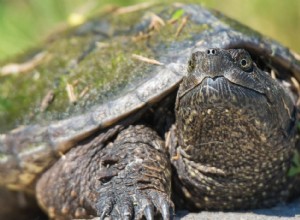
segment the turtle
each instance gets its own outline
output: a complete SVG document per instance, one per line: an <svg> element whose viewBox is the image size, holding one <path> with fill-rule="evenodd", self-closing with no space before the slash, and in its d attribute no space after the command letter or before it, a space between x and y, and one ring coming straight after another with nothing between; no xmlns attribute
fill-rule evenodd
<svg viewBox="0 0 300 220"><path fill-rule="evenodd" d="M297 191L297 175L288 175L293 165L293 155L297 154L297 131L300 67L300 63L293 52L280 44L217 12L198 5L175 4L168 6L157 5L149 8L141 7L115 9L90 20L82 25L59 33L46 42L46 46L32 51L24 57L18 58L19 66L30 64L23 77L31 77L37 81L44 76L51 80L36 86L40 88L31 94L32 103L22 102L18 109L22 112L21 116L8 112L5 118L1 118L3 133L0 137L0 183L2 192L6 189L23 193L27 196L33 196L50 219L99 218L126 219L153 219L157 215L165 219L173 219L176 210L183 208L193 211L208 210L241 210L273 206L294 196ZM75 98L74 86L81 83L91 84L93 88L81 100ZM24 85L20 84L20 93L26 93ZM70 101L65 91L60 89L66 86ZM78 85L84 95L84 86ZM75 78L76 82L68 83Z"/></svg>

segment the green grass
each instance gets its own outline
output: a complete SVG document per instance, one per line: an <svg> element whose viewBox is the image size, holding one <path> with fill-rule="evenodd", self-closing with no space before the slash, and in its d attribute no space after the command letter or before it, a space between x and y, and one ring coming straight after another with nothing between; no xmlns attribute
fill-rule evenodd
<svg viewBox="0 0 300 220"><path fill-rule="evenodd" d="M64 0L0 0L0 59L4 59L8 57L21 52L35 45L40 42L55 29L58 29L62 24L66 24L73 12L85 16L88 14L96 12L109 4L122 5L128 5L137 3L143 1L131 0ZM269 0L228 0L224 1L216 0L194 0L188 2L200 2L210 7L215 8L263 33L276 39L298 52L300 52L300 41L298 40L300 35L300 0L279 1Z"/></svg>

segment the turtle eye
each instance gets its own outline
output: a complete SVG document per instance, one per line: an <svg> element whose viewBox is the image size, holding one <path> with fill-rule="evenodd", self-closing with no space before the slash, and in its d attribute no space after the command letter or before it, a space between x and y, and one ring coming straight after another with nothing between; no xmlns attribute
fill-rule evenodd
<svg viewBox="0 0 300 220"><path fill-rule="evenodd" d="M245 71L247 71L247 72L252 70L253 64L251 57L247 56L243 57L241 57L239 63L240 67Z"/></svg>

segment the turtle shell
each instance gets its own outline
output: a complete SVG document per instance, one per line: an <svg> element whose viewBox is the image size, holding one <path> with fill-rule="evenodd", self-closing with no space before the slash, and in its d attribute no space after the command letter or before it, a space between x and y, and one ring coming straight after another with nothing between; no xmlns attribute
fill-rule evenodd
<svg viewBox="0 0 300 220"><path fill-rule="evenodd" d="M197 5L188 5L176 4L171 6L155 6L134 11L118 10L103 13L78 27L55 34L42 47L3 65L1 71L3 75L19 72L16 76L4 76L0 78L1 85L0 94L6 97L4 101L0 99L4 108L0 108L0 150L0 184L16 190L24 190L33 184L38 176L57 159L80 141L97 132L106 131L116 125L127 125L140 119L148 108L158 103L164 98L174 93L186 72L188 60L192 52L209 48L243 48L249 51L261 68L273 74L275 78L286 82L296 91L300 77L300 63L288 49L276 42L215 11L209 10ZM112 132L117 132L120 127L116 126Z"/></svg>

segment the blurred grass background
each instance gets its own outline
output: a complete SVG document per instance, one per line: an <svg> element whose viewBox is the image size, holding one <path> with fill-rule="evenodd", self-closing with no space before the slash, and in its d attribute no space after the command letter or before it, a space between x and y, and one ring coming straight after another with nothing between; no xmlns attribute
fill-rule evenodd
<svg viewBox="0 0 300 220"><path fill-rule="evenodd" d="M78 19L75 15L80 15L79 19L85 18L88 14L95 13L108 5L120 5L124 6L138 3L146 1L132 0L0 0L0 60L5 59L16 54L24 51L40 42L55 29L71 20ZM285 45L300 53L300 0L281 1L267 0L205 0L191 0L186 2L192 2L201 3L209 7L217 9L264 34L272 37L281 42ZM164 1L168 3L173 1Z"/></svg>

